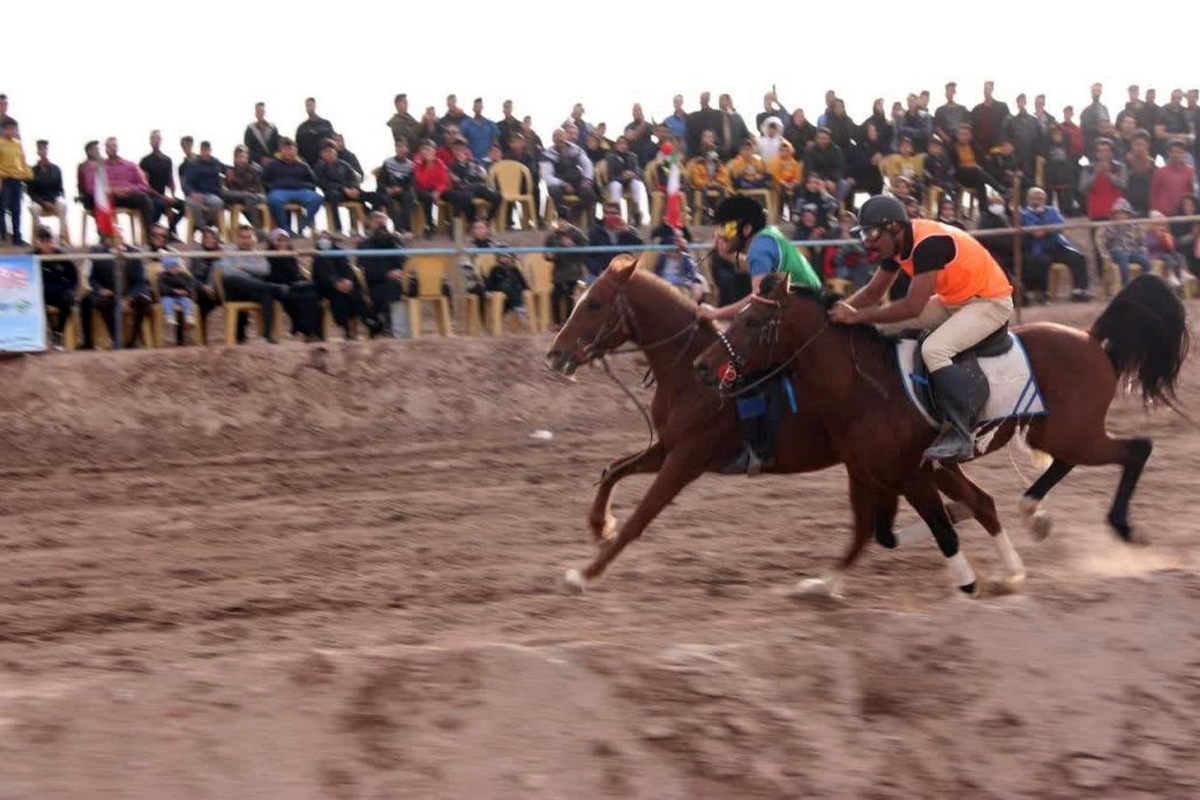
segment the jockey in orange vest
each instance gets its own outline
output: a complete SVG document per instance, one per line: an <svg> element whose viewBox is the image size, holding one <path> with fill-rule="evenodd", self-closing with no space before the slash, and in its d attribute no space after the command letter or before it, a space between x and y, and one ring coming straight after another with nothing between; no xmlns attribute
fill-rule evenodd
<svg viewBox="0 0 1200 800"><path fill-rule="evenodd" d="M870 198L862 205L857 232L870 254L879 258L880 265L869 284L830 310L830 319L841 324L874 323L887 334L913 329L929 331L920 349L929 373L935 396L947 423L938 439L925 451L925 457L934 460L965 460L974 457L973 410L979 406L972 394L976 385L965 365L953 364L952 357L976 345L1008 323L1013 313L1013 288L1006 274L982 244L960 229L933 221L918 219L910 221L903 205L896 198L881 195ZM885 306L880 305L900 270L912 278L906 297Z"/></svg>

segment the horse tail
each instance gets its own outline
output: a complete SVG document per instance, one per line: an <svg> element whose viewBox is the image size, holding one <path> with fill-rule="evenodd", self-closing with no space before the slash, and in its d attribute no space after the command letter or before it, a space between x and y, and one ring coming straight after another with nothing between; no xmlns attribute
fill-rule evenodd
<svg viewBox="0 0 1200 800"><path fill-rule="evenodd" d="M1190 340L1184 305L1164 280L1155 275L1143 274L1133 280L1113 298L1089 331L1090 336L1101 345L1113 366L1119 382L1136 380L1145 403L1161 402L1177 410L1175 390L1180 370L1189 350Z"/></svg>

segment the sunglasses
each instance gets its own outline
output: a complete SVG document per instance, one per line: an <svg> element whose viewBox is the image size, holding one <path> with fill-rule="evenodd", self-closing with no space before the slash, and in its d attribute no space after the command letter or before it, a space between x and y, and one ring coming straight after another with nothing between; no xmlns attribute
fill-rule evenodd
<svg viewBox="0 0 1200 800"><path fill-rule="evenodd" d="M883 232L882 227L871 226L866 227L861 227L856 229L859 239L864 243L868 243L873 242L880 238Z"/></svg>

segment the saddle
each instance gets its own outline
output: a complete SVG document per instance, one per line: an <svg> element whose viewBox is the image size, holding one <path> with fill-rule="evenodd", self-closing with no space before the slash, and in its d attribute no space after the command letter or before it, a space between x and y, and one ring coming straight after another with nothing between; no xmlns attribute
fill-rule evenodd
<svg viewBox="0 0 1200 800"><path fill-rule="evenodd" d="M1013 348L1015 341L1006 324L972 347L952 357L953 364L966 364L967 372L974 384L972 391L972 416L977 415L986 405L990 392L987 377L977 363L979 359L1004 355ZM920 346L930 332L926 331L905 331L898 338L916 340L918 344L913 354L912 384L918 399L939 423L942 419L942 412L933 391Z"/></svg>

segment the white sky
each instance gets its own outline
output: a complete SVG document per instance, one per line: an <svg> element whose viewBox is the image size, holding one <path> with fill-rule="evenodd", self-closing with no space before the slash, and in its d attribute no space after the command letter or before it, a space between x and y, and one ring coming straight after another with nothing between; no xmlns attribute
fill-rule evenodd
<svg viewBox="0 0 1200 800"><path fill-rule="evenodd" d="M696 109L699 91L729 92L750 125L773 81L785 107L802 106L815 122L827 88L838 90L855 122L868 115L873 97L902 101L907 92L930 89L938 106L946 80L959 82L959 102L971 106L980 100L983 80L996 80L996 96L1015 108L1015 94L1044 92L1056 118L1068 102L1081 111L1093 79L1105 82L1105 101L1114 115L1123 104L1128 83L1157 88L1162 103L1172 89L1200 85L1189 43L1200 28L1200 4L1173 1L1106 14L1067 2L954 3L940 16L930 4L875 0L821 4L669 4L548 2L421 4L409 2L274 5L241 0L204 0L203 4L112 0L90 13L80 13L78 1L44 0L40 3L13 3L5 11L4 71L0 79L31 159L35 139L50 139L52 161L74 168L86 140L119 136L122 155L137 161L146 151L149 130L162 128L167 153L178 162L178 138L185 134L212 141L218 157L229 161L258 100L266 101L268 118L289 136L303 118L303 98L315 95L320 115L330 119L368 170L392 152L386 125L395 92L407 91L415 118L431 103L441 115L450 91L469 112L472 98L483 96L486 116L498 120L502 99L513 99L517 117L530 114L544 140L580 100L591 123L606 121L612 137L629 121L633 101L658 120L670 112L672 94L683 92L687 111ZM1162 22L1186 32L1171 49ZM72 169L65 169L69 193L74 192Z"/></svg>

